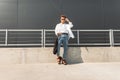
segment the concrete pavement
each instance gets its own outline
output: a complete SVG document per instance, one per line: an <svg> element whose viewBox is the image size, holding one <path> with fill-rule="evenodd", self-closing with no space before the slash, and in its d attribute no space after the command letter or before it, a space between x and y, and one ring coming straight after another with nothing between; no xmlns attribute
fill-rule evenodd
<svg viewBox="0 0 120 80"><path fill-rule="evenodd" d="M59 65L55 63L48 63L32 64L22 64L6 65L0 65L0 80L120 80L120 63L116 63L110 62L112 63L83 63L75 64L71 64L64 66L66 65Z"/></svg>

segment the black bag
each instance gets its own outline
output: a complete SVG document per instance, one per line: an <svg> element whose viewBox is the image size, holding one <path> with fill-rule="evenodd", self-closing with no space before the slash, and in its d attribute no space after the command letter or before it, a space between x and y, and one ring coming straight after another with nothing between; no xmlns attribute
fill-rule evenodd
<svg viewBox="0 0 120 80"><path fill-rule="evenodd" d="M58 43L58 38L56 38L54 44L53 50L53 54L56 54L57 53Z"/></svg>

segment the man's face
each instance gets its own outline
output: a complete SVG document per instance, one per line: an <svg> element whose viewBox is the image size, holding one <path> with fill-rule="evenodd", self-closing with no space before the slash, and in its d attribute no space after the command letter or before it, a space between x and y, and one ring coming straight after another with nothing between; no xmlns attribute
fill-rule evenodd
<svg viewBox="0 0 120 80"><path fill-rule="evenodd" d="M65 23L65 18L64 17L60 17L62 18L60 19L61 23Z"/></svg>

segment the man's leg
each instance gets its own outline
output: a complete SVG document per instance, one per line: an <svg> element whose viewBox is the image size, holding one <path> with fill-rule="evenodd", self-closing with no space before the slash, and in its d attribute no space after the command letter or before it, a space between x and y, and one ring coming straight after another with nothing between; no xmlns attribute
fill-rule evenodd
<svg viewBox="0 0 120 80"><path fill-rule="evenodd" d="M63 59L66 59L66 57L68 49L68 37L67 34L65 38L64 36L63 45L64 51L63 55Z"/></svg>
<svg viewBox="0 0 120 80"><path fill-rule="evenodd" d="M60 49L62 42L62 37L60 37L58 38L58 42L57 55L57 60L58 64L61 64L62 57L60 53Z"/></svg>
<svg viewBox="0 0 120 80"><path fill-rule="evenodd" d="M67 65L66 58L68 47L68 36L66 35L67 36L63 38L63 45L64 51L63 55L62 64Z"/></svg>
<svg viewBox="0 0 120 80"><path fill-rule="evenodd" d="M62 38L60 37L58 37L58 45L57 52L57 56L60 57L60 49L62 42Z"/></svg>

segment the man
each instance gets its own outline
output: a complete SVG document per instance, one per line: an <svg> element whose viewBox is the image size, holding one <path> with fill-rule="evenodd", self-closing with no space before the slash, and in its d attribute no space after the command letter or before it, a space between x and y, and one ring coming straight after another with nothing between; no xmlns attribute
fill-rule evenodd
<svg viewBox="0 0 120 80"><path fill-rule="evenodd" d="M56 36L57 34L58 40L58 45L57 54L57 58L58 64L61 64L62 61L62 64L67 65L66 58L68 47L68 41L70 37L74 38L74 36L71 30L71 29L73 26L72 22L70 22L70 21L66 16L62 15L61 14L60 20L61 22L60 23L56 25L55 32ZM60 48L62 43L63 45L64 50L63 54L60 54Z"/></svg>

